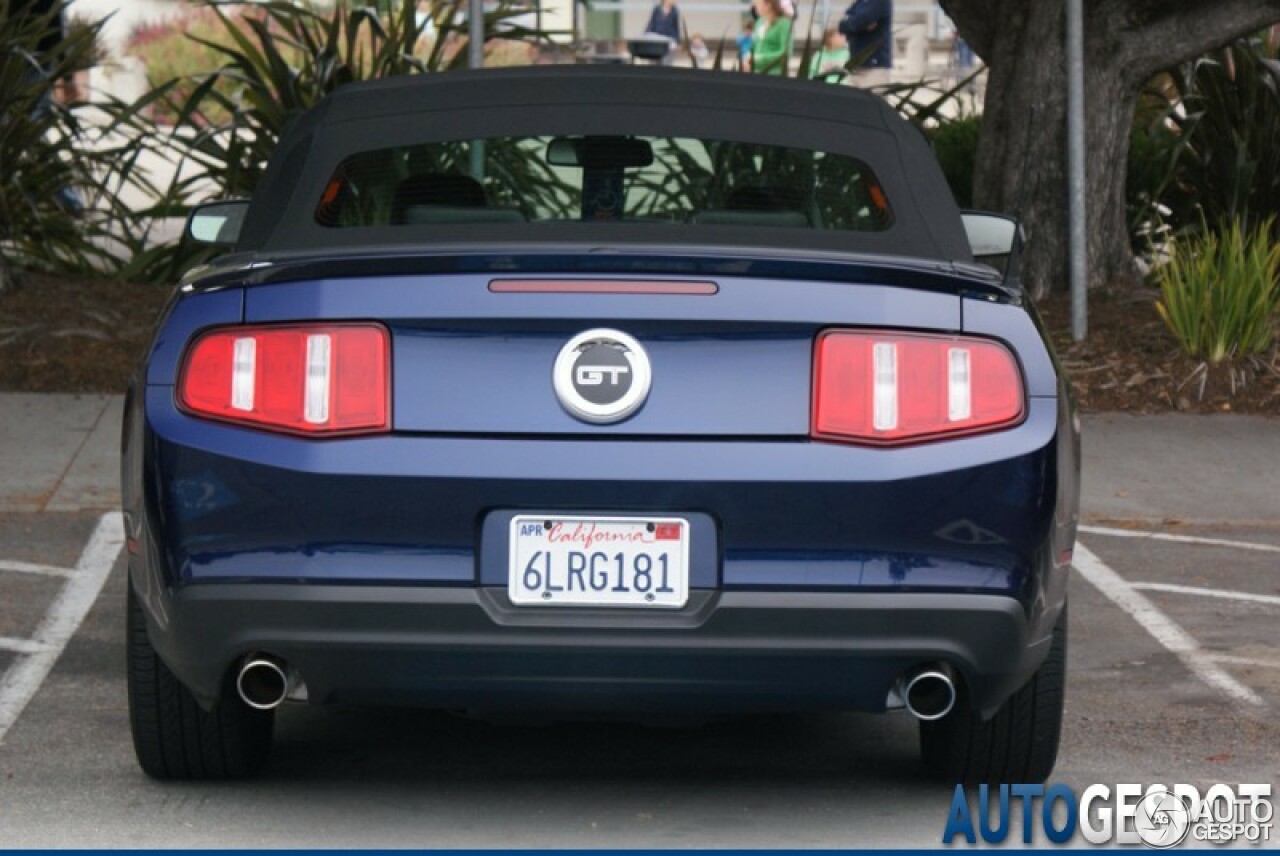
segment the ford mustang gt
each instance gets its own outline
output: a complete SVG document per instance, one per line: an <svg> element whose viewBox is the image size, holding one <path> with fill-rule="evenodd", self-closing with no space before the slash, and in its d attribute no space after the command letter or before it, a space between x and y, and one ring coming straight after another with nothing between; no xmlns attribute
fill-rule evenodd
<svg viewBox="0 0 1280 856"><path fill-rule="evenodd" d="M229 778L259 771L269 753L275 708L286 702L414 705L453 710L636 716L800 710L907 711L919 719L923 768L950 781L1035 782L1048 776L1056 758L1063 702L1067 577L1078 513L1078 422L1047 340L1017 276L1020 230L1010 219L959 211L925 139L873 94L797 81L667 69L560 67L422 76L345 87L300 117L282 137L251 200L210 203L191 214L188 238L222 247L223 255L183 277L131 387L125 414L123 481L129 554L128 673L132 732L140 766L155 778Z"/></svg>

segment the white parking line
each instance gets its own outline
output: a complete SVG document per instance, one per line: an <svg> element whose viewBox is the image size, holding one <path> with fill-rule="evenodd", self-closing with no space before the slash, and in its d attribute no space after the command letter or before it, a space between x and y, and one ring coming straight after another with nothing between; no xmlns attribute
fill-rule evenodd
<svg viewBox="0 0 1280 856"><path fill-rule="evenodd" d="M1211 654L1206 655L1216 662L1231 665L1235 665L1253 667L1280 669L1280 660L1259 658L1243 657L1236 655L1209 653Z"/></svg>
<svg viewBox="0 0 1280 856"><path fill-rule="evenodd" d="M0 560L0 572L9 572L47 576L66 577L71 575L72 569L14 561Z"/></svg>
<svg viewBox="0 0 1280 856"><path fill-rule="evenodd" d="M1082 544L1077 541L1074 551L1073 565L1079 573L1105 596L1127 613L1166 649L1175 654L1192 673L1205 683L1235 701L1260 706L1264 702L1253 690L1241 683L1217 665L1200 647L1193 637L1162 612L1144 595L1138 591Z"/></svg>
<svg viewBox="0 0 1280 856"><path fill-rule="evenodd" d="M1263 595L1229 590L1221 590L1161 583L1145 582L1138 582L1129 584L1136 589L1156 591L1179 594L1184 594L1273 605L1280 605L1280 596Z"/></svg>
<svg viewBox="0 0 1280 856"><path fill-rule="evenodd" d="M28 653L24 651L0 679L0 743L40 687L70 639L82 622L95 601L123 546L124 538L122 515L119 511L103 514L61 593L50 607L28 644L41 647Z"/></svg>
<svg viewBox="0 0 1280 856"><path fill-rule="evenodd" d="M1220 546L1253 551L1280 553L1280 546L1241 541L1164 533L1141 530L1134 530L1084 525L1079 525L1078 531L1087 534L1094 534L1110 537L1133 538L1215 546Z"/></svg>
<svg viewBox="0 0 1280 856"><path fill-rule="evenodd" d="M0 637L0 651L6 651L21 654L34 654L43 651L47 646L37 642L27 639L18 639L10 637Z"/></svg>

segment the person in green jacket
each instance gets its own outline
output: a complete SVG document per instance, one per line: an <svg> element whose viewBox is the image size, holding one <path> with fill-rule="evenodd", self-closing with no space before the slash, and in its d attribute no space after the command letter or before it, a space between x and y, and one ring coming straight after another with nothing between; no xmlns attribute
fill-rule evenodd
<svg viewBox="0 0 1280 856"><path fill-rule="evenodd" d="M784 75L792 54L792 19L785 14L782 0L754 0L754 7L759 17L754 32L751 62L751 70L762 74Z"/></svg>

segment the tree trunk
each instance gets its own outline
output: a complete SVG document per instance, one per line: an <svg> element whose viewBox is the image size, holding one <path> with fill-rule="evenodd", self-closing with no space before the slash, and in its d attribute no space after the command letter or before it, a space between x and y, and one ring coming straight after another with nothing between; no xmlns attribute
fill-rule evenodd
<svg viewBox="0 0 1280 856"><path fill-rule="evenodd" d="M1069 248L1067 218L1065 0L942 0L942 5L989 68L983 122L974 177L976 207L1019 214L1029 234L1022 277L1035 297L1066 286ZM1125 208L1125 182L1132 115L1140 88L1156 72L1280 19L1280 0L1085 0L1086 181L1088 285L1135 282L1138 274L1130 248Z"/></svg>

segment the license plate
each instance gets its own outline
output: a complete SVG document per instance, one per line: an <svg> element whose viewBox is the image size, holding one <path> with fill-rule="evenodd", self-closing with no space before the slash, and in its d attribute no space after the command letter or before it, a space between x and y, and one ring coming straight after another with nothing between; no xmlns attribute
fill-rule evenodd
<svg viewBox="0 0 1280 856"><path fill-rule="evenodd" d="M688 597L689 524L686 519L667 517L611 517L519 515L510 522L509 597L518 606L564 606L678 608L684 606Z"/></svg>

